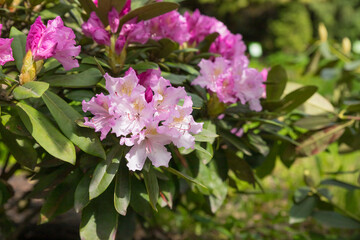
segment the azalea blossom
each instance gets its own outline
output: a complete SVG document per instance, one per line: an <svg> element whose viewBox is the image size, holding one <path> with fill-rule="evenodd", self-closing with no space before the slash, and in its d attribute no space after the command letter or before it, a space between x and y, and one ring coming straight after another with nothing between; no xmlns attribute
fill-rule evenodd
<svg viewBox="0 0 360 240"><path fill-rule="evenodd" d="M0 38L0 61L0 65L4 65L5 63L10 61L14 61L11 45L13 38L10 39L6 38ZM0 24L0 37L1 37L2 24Z"/></svg>
<svg viewBox="0 0 360 240"><path fill-rule="evenodd" d="M200 71L200 75L191 83L194 85L199 85L208 89L212 93L216 93L220 101L222 102L231 104L239 101L243 104L249 103L250 109L256 111L261 111L260 99L263 95L264 91L263 84L263 78L261 73L255 69L251 68L248 68L248 59L244 56L240 56L231 61L230 61L223 57L218 57L213 60L203 60L199 63Z"/></svg>
<svg viewBox="0 0 360 240"><path fill-rule="evenodd" d="M97 43L103 45L110 45L110 33L106 30L105 30L104 26L99 18L96 14L95 12L91 12L90 17L87 22L86 22L82 24L82 28L84 35L90 37Z"/></svg>
<svg viewBox="0 0 360 240"><path fill-rule="evenodd" d="M151 39L158 40L165 38L168 38L181 44L189 40L190 36L188 29L188 24L185 17L180 14L180 13L176 11L172 11L167 13L151 19L145 22L147 30L150 34Z"/></svg>
<svg viewBox="0 0 360 240"><path fill-rule="evenodd" d="M105 73L106 85L109 95L100 94L96 96L88 102L83 101L83 111L89 111L95 116L91 119L85 118L85 125L92 127L98 132L101 132L101 139L104 139L109 132L114 133L120 138L119 144L132 147L125 157L128 161L127 165L131 171L141 170L148 157L155 167L163 166L167 167L172 155L167 150L165 145L172 143L179 147L190 148L194 148L195 138L191 135L199 133L202 129L202 123L196 123L191 115L193 102L183 87L172 87L169 81L160 76L160 70L149 70L141 74L137 74L131 67L125 74L124 77L114 78ZM183 104L179 105L181 99Z"/></svg>
<svg viewBox="0 0 360 240"><path fill-rule="evenodd" d="M61 18L57 17L53 20L49 20L47 26L44 25L41 20L41 17L39 16L31 27L29 33L27 37L26 46L26 51L31 51L34 61L43 60L52 57L56 58L64 67L65 70L69 70L75 67L79 67L78 61L74 57L80 54L81 46L75 46L75 35L71 28L65 27Z"/></svg>

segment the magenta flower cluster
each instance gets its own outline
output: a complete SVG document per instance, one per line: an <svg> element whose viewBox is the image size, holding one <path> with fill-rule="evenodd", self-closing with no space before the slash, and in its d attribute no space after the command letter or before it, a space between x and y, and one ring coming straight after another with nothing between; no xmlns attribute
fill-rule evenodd
<svg viewBox="0 0 360 240"><path fill-rule="evenodd" d="M232 34L223 23L212 17L203 15L197 10L192 14L186 12L183 16L176 11L172 11L147 21L136 22L136 19L131 20L123 26L116 42L116 50L119 55L126 43L146 43L149 39L158 40L164 38L168 38L181 44L186 42L192 46L195 46L205 39L209 34L218 33L219 35L211 45L209 51L221 55L221 57L201 61L199 65L201 75L193 81L193 84L197 84L208 89L211 93L216 93L220 101L231 104L239 101L243 104L249 103L251 109L255 111L261 111L260 98L264 96L263 78L261 73L254 69L248 67L248 60L245 55L246 47L240 34ZM110 45L110 34L104 27L99 19L93 11L89 20L83 26L83 30L86 35L92 37L97 43L101 44ZM123 16L122 13L130 11L130 4L125 6L123 11L119 15L114 8L109 14L110 29L114 34L118 27L119 19Z"/></svg>
<svg viewBox="0 0 360 240"><path fill-rule="evenodd" d="M74 57L79 55L81 48L80 46L75 46L75 35L72 29L64 26L62 19L59 17L57 17L53 20L49 20L46 27L41 20L39 16L31 27L29 33L27 37L26 47L26 51L31 50L33 57L35 61L47 59L53 57L59 61L63 66L65 70L69 70L75 67L79 66L78 62Z"/></svg>
<svg viewBox="0 0 360 240"><path fill-rule="evenodd" d="M105 73L106 85L109 95L99 94L94 97L88 102L83 101L83 111L89 111L95 116L90 119L85 118L85 125L94 128L96 132L101 132L102 141L110 131L120 138L120 144L132 147L125 157L128 161L127 167L133 171L142 169L147 157L155 167L167 166L171 158L171 154L167 150L165 145L172 143L179 148L183 147L187 149L194 147L195 139L191 133L196 134L202 131L202 123L196 123L191 115L193 102L183 87L172 87L169 81L160 76L160 70L150 70L139 75L131 68L126 72L124 77L114 78Z"/></svg>
<svg viewBox="0 0 360 240"><path fill-rule="evenodd" d="M10 61L14 61L11 45L13 39L4 38L0 38L0 61L0 65L4 65L5 63ZM1 37L2 24L0 24L0 37Z"/></svg>

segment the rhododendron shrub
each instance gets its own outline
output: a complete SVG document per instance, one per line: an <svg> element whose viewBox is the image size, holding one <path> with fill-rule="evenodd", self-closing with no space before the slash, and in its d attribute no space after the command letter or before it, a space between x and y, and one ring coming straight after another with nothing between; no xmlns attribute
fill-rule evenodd
<svg viewBox="0 0 360 240"><path fill-rule="evenodd" d="M263 177L272 172L261 169L274 163L276 158L282 159L287 166L291 165L296 157L313 155L325 150L328 145L340 138L346 128L352 127L355 120L344 115L319 127L308 126L306 109L310 107L298 108L317 93L317 87L287 84L286 70L279 66L262 69L251 68L242 35L231 33L223 23L212 17L203 15L199 11L179 13L177 3L162 1L139 1L81 0L72 2L70 13L55 17L46 8L46 4L37 5L36 1L22 1L23 6L30 6L29 11L24 12L31 23L20 23L11 18L3 20L2 33L9 34L9 38L0 38L0 118L0 146L6 149L6 159L0 175L0 204L4 204L12 194L6 181L20 168L37 181L28 199L35 197L44 199L40 214L40 222L44 223L73 208L81 215L80 233L81 239L114 239L116 235L122 237L126 229L133 229L137 221L145 227L160 208L168 207L174 210L180 204L186 211L190 209L216 213L233 193L243 191L241 181L245 181L257 188L261 182L255 175ZM310 144L314 139L320 139L322 143ZM324 116L330 112L319 112Z"/></svg>

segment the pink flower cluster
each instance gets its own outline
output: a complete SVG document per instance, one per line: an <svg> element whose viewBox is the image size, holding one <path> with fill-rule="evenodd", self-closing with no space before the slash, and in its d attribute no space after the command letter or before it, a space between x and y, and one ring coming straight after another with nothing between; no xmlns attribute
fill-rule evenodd
<svg viewBox="0 0 360 240"><path fill-rule="evenodd" d="M229 60L223 57L218 57L213 61L204 59L199 63L200 71L200 75L191 83L194 85L199 85L206 88L211 92L216 93L220 101L226 103L234 103L239 101L243 104L249 103L251 110L257 111L261 111L260 99L263 95L264 91L263 84L263 75L255 69L251 68L248 68L248 60L244 55L231 60Z"/></svg>
<svg viewBox="0 0 360 240"><path fill-rule="evenodd" d="M13 38L11 39L4 38L0 38L0 61L0 65L4 65L5 63L10 61L14 61L13 55L12 52L11 44L13 40ZM2 24L0 24L0 37L1 37Z"/></svg>
<svg viewBox="0 0 360 240"><path fill-rule="evenodd" d="M193 148L195 140L191 133L196 134L202 131L202 123L196 123L191 115L193 102L183 87L172 87L169 81L160 76L160 70L148 70L147 72L137 75L134 70L130 68L125 74L125 76L120 78L113 78L107 74L104 76L106 80L106 87L110 95L98 94L88 102L83 101L83 112L89 111L95 116L91 119L85 118L85 125L92 127L98 132L101 132L101 139L104 139L110 131L120 138L120 144L131 147L130 151L125 156L128 161L127 167L133 171L142 169L147 157L155 167L167 166L171 158L171 154L167 150L165 145L172 143L178 147Z"/></svg>
<svg viewBox="0 0 360 240"><path fill-rule="evenodd" d="M65 70L69 70L75 67L79 67L78 61L74 57L80 54L81 46L75 46L75 35L71 28L65 27L61 18L57 17L53 20L48 21L47 26L44 25L41 20L39 16L31 27L29 33L27 37L26 47L26 51L31 50L33 57L35 61L42 60L53 57L59 61L63 66Z"/></svg>

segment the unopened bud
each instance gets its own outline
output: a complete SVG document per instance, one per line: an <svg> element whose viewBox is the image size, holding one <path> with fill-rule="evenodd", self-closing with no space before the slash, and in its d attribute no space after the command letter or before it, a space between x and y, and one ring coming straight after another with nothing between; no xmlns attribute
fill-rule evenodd
<svg viewBox="0 0 360 240"><path fill-rule="evenodd" d="M319 36L321 41L323 42L327 41L328 37L328 33L326 28L324 24L322 23L320 23L318 29Z"/></svg>
<svg viewBox="0 0 360 240"><path fill-rule="evenodd" d="M351 50L351 42L349 38L348 37L344 37L346 38L343 38L342 43L342 48L344 53L346 54L350 54Z"/></svg>
<svg viewBox="0 0 360 240"><path fill-rule="evenodd" d="M29 50L26 54L23 60L23 65L21 71L21 73L19 77L20 83L22 85L28 82L34 81L36 78L36 65L33 60L32 54L33 53Z"/></svg>

